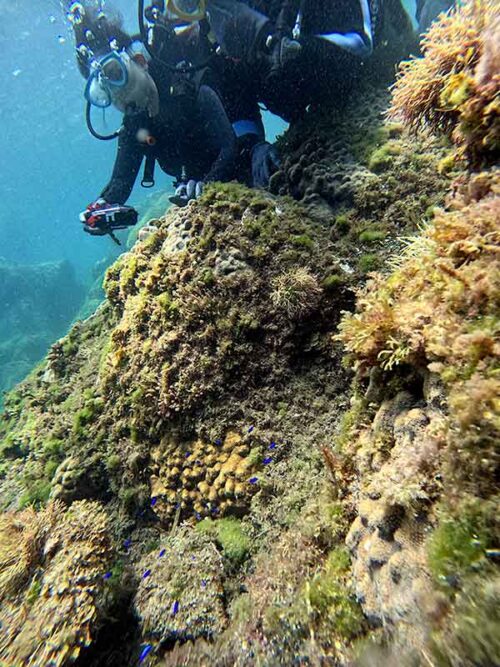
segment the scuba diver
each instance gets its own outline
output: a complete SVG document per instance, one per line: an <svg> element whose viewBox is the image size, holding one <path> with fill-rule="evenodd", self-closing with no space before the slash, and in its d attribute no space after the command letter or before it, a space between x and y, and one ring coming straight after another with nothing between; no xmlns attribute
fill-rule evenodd
<svg viewBox="0 0 500 667"><path fill-rule="evenodd" d="M259 100L271 111L289 122L295 122L304 116L310 106L314 107L332 99L345 100L360 77L365 60L371 56L377 37L382 0L293 0L249 0L249 4L256 10L266 13L280 35L287 34L302 47L295 58L289 59L278 76L269 76L265 71L260 73Z"/></svg>
<svg viewBox="0 0 500 667"><path fill-rule="evenodd" d="M158 12L187 23L201 20L209 22L209 34L216 45L217 53L240 66L240 76L255 92L255 97L271 111L289 122L299 119L309 106L334 88L347 88L349 80L373 50L374 37L381 0L339 0L333 4L327 0L169 0L152 3L158 6Z"/></svg>
<svg viewBox="0 0 500 667"><path fill-rule="evenodd" d="M210 71L211 83L217 90L236 136L237 148L236 174L237 180L251 187L267 187L271 175L279 167L279 159L275 148L265 140L265 133L257 93L256 81L248 60L241 60L222 51L213 30L212 14L208 14L208 8L212 9L212 0L199 2L195 0L154 0L149 7L144 8L144 0L138 0L139 22L142 39L152 59L165 63L165 35L175 29L177 35L190 35L188 42L197 44L198 54L195 62L201 62L198 72ZM228 6L231 10L237 5L250 11L244 4L231 1ZM243 18L248 19L250 14L245 13ZM216 5L226 0L216 0ZM259 14L253 13L260 21ZM174 51L179 50L176 44Z"/></svg>
<svg viewBox="0 0 500 667"><path fill-rule="evenodd" d="M136 224L137 211L124 205L130 195L144 158L145 164L142 186L147 187L154 185L154 167L156 160L162 169L176 178L176 193L170 200L181 206L201 195L204 184L211 181L227 181L237 177L237 137L205 63L211 55L211 45L203 38L204 24L181 26L165 22L154 26L162 35L157 44L148 42L151 59L134 50L134 38L122 29L120 20L97 7L72 2L68 10L76 41L78 68L87 81L85 89L87 125L92 134L101 139L118 138L118 149L111 179L98 198L79 215L85 231L93 235L109 234L118 243L112 231ZM251 129L252 142L248 150L252 185L265 186L269 175L268 166L274 168L275 154L265 140L259 115ZM119 130L109 135L101 135L94 128L91 117L92 107L104 109L112 105L123 113L123 123ZM249 124L241 128L243 137L249 134ZM201 66L191 63L202 60Z"/></svg>

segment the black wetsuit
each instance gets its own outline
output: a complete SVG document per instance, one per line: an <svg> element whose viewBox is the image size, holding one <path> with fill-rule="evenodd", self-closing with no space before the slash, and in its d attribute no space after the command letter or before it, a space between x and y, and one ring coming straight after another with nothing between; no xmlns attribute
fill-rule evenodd
<svg viewBox="0 0 500 667"><path fill-rule="evenodd" d="M149 71L158 88L160 104L160 113L151 119L145 111L124 114L124 131L119 137L117 154L111 180L101 193L101 197L111 203L123 204L129 197L145 155L155 157L162 170L180 180L183 170L187 178L206 182L219 180L228 181L235 177L236 142L235 135L220 98L211 86L202 84L190 94L171 95L173 76L170 70L159 63L151 61ZM150 137L154 145L148 145L142 138Z"/></svg>
<svg viewBox="0 0 500 667"><path fill-rule="evenodd" d="M268 16L254 9L249 2L243 2L231 0L208 0L207 6L209 13L211 27L218 41L225 53L234 58L250 62L254 61L259 56L259 51L264 44L267 37L274 27Z"/></svg>
<svg viewBox="0 0 500 667"><path fill-rule="evenodd" d="M334 3L329 0L247 0L240 2L229 0L208 0L211 26L224 52L229 56L239 61L242 68L241 77L249 83L256 92L256 96L273 112L289 121L299 118L310 104L316 104L333 95L344 98L355 83L362 66L362 58L345 48L316 36L335 34L357 34L367 43L366 54L370 52L372 33L367 38L361 0L339 0ZM278 76L269 78L270 58L266 56L266 39L273 33L290 36L300 7L303 11L301 38L302 52L279 71ZM366 0L374 34L382 0Z"/></svg>

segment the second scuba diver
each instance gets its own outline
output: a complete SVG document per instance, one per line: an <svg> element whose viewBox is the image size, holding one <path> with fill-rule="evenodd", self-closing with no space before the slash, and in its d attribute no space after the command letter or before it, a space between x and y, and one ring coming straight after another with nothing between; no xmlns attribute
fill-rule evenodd
<svg viewBox="0 0 500 667"><path fill-rule="evenodd" d="M295 121L304 114L308 106L328 97L337 87L343 96L364 60L371 55L381 0L314 0L152 0L157 15L180 19L187 24L202 19L208 21L210 37L217 45L217 53L234 63L239 69L239 75L255 92L255 97L271 111L288 121Z"/></svg>

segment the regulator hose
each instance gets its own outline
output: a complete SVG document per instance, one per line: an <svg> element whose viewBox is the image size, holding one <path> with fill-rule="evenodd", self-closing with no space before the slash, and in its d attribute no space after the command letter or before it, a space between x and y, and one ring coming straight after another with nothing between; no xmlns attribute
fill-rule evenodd
<svg viewBox="0 0 500 667"><path fill-rule="evenodd" d="M92 136L100 140L105 141L112 140L116 138L120 135L121 131L121 127L117 130L111 134L107 135L103 135L97 132L94 128L92 124L91 117L91 105L90 101L87 101L86 108L86 121L87 127Z"/></svg>

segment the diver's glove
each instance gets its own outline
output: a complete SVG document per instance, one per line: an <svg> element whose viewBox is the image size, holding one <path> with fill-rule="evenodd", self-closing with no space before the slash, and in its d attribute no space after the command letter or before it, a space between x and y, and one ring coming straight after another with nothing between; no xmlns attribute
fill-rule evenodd
<svg viewBox="0 0 500 667"><path fill-rule="evenodd" d="M204 185L203 181L196 181L192 179L186 182L178 185L173 196L169 198L170 201L178 206L182 207L187 205L189 201L199 198L202 194Z"/></svg>
<svg viewBox="0 0 500 667"><path fill-rule="evenodd" d="M272 174L276 172L280 165L280 160L276 148L271 144L267 142L259 142L251 149L251 162L253 187L260 187L264 188L268 186Z"/></svg>

